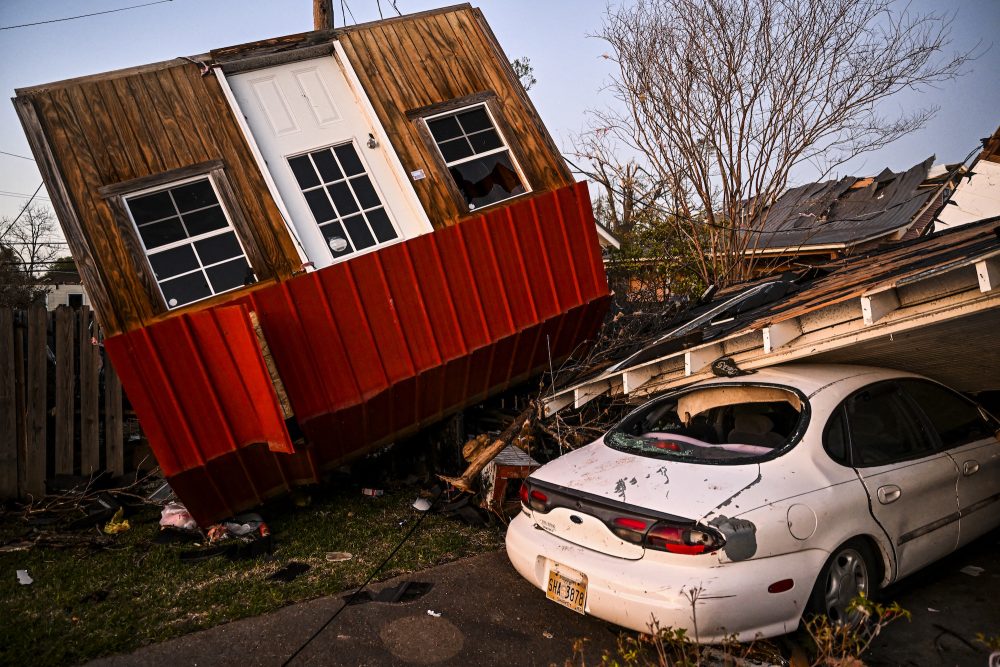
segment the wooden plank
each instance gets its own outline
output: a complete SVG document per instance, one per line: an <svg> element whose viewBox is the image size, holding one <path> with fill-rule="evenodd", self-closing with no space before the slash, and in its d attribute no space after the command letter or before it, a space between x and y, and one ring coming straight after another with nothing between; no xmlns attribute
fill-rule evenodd
<svg viewBox="0 0 1000 667"><path fill-rule="evenodd" d="M15 323L13 344L14 348L14 361L15 421L17 453L17 483L18 487L17 496L22 499L25 495L26 475L25 458L23 454L27 437L26 374L25 366L26 356L25 338L27 331L27 312L21 311L19 321Z"/></svg>
<svg viewBox="0 0 1000 667"><path fill-rule="evenodd" d="M11 308L0 308L0 498L12 498L17 496L18 484L17 430L16 421L17 404L15 389L15 378L14 313Z"/></svg>
<svg viewBox="0 0 1000 667"><path fill-rule="evenodd" d="M123 398L121 380L106 354L103 362L104 384L104 412L106 467L113 476L124 475L123 440Z"/></svg>
<svg viewBox="0 0 1000 667"><path fill-rule="evenodd" d="M25 467L24 495L37 499L45 495L47 414L47 379L48 361L46 351L46 338L48 319L48 314L43 305L34 305L28 311L27 398L26 402L27 414L27 431L24 446L23 458Z"/></svg>
<svg viewBox="0 0 1000 667"><path fill-rule="evenodd" d="M55 442L54 461L56 474L74 474L74 464L73 457L75 410L75 317L72 309L67 306L59 306L55 312L55 402L54 406L55 426Z"/></svg>
<svg viewBox="0 0 1000 667"><path fill-rule="evenodd" d="M79 350L80 360L79 364L80 386L80 475L91 475L100 469L99 392L99 350L96 345L96 331L93 327L93 318L89 308L82 308L75 312L79 321Z"/></svg>

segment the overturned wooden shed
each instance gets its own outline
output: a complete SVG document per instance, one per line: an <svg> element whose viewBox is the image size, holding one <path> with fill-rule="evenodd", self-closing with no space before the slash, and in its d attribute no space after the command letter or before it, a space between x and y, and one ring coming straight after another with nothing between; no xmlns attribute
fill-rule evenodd
<svg viewBox="0 0 1000 667"><path fill-rule="evenodd" d="M304 482L374 447L392 441L523 380L567 355L596 331L606 307L608 292L587 188L574 180L479 10L463 5L363 25L299 34L114 72L22 89L14 101L98 317L108 337L105 343L165 474L200 523L215 521Z"/></svg>

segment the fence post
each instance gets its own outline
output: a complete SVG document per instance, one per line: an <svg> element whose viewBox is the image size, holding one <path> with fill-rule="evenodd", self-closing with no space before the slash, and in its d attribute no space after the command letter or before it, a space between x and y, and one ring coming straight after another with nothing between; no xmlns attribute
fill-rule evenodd
<svg viewBox="0 0 1000 667"><path fill-rule="evenodd" d="M24 494L39 498L45 495L46 457L47 381L47 335L48 313L43 305L32 305L28 311L27 399L26 404L27 412L25 446L23 454L25 474Z"/></svg>
<svg viewBox="0 0 1000 667"><path fill-rule="evenodd" d="M123 417L122 413L123 401L122 387L120 379L106 354L104 358L105 400L105 444L107 467L113 476L124 475L123 440Z"/></svg>
<svg viewBox="0 0 1000 667"><path fill-rule="evenodd" d="M98 348L92 342L92 338L96 336L96 332L91 333L92 313L89 308L83 307L75 311L79 319L79 347L80 361L79 365L80 383L80 429L81 455L80 470L82 475L90 475L100 469L99 415Z"/></svg>
<svg viewBox="0 0 1000 667"><path fill-rule="evenodd" d="M75 396L74 329L75 319L73 310L67 306L58 306L55 311L55 410L55 473L72 475L74 471L74 427L75 415L74 402Z"/></svg>
<svg viewBox="0 0 1000 667"><path fill-rule="evenodd" d="M17 423L16 419L17 409L15 374L14 315L12 308L0 308L0 498L16 497L18 490Z"/></svg>

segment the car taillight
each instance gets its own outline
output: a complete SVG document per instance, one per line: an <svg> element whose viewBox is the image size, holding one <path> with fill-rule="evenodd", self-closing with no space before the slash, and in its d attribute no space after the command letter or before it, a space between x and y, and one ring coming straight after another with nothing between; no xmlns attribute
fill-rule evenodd
<svg viewBox="0 0 1000 667"><path fill-rule="evenodd" d="M621 517L612 519L612 532L622 540L638 544L643 541L643 537L649 525L649 523L640 519L629 517Z"/></svg>
<svg viewBox="0 0 1000 667"><path fill-rule="evenodd" d="M654 525L646 534L643 543L646 548L673 553L691 555L715 552L724 545L722 536L710 531L661 522Z"/></svg>
<svg viewBox="0 0 1000 667"><path fill-rule="evenodd" d="M544 493L536 489L531 489L529 492L529 501L528 503L532 510L542 512L546 512L548 509L548 496Z"/></svg>

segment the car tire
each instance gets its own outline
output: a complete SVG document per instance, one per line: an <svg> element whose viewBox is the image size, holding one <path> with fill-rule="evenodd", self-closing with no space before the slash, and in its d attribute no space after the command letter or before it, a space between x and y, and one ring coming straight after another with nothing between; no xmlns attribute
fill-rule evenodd
<svg viewBox="0 0 1000 667"><path fill-rule="evenodd" d="M850 601L863 592L869 599L876 595L881 577L879 563L869 543L859 538L854 538L835 549L822 568L814 586L807 608L808 613L827 616L832 622L857 626L863 619L863 614L849 610Z"/></svg>

